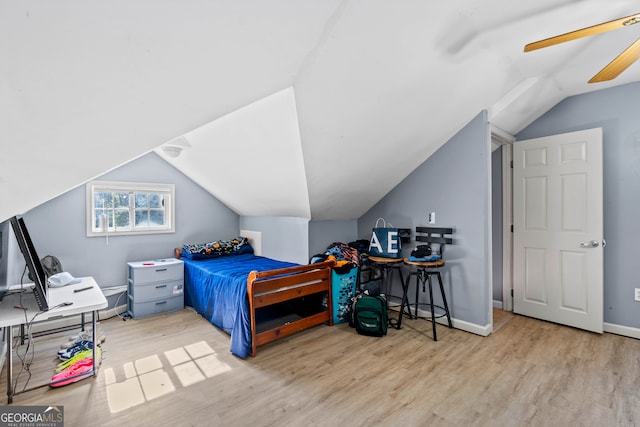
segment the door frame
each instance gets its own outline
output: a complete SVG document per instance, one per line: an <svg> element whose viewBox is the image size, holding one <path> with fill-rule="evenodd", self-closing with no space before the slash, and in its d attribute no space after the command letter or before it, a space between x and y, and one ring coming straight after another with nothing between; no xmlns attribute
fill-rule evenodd
<svg viewBox="0 0 640 427"><path fill-rule="evenodd" d="M512 230L513 220L513 170L512 168L513 144L517 140L514 136L492 124L491 127L491 139L492 145L496 144L502 147L502 247L503 269L502 279L503 289L502 301L503 305L502 309L506 311L513 311L513 234Z"/></svg>

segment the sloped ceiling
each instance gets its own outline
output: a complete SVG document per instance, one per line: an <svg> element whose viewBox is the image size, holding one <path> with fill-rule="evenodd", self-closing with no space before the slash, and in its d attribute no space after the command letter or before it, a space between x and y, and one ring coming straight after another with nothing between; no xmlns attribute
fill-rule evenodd
<svg viewBox="0 0 640 427"><path fill-rule="evenodd" d="M241 215L277 215L320 219L357 219L481 110L488 109L492 124L513 135L568 96L640 80L640 64L633 65L612 82L587 85L589 79L640 35L639 25L524 54L525 43L639 12L637 2L629 0L542 0L523 4L505 0L406 1L370 0L171 1L167 0L108 2L93 0L61 0L54 2L32 1L0 2L0 201L0 220L22 213L153 149ZM159 147L178 138L191 145L176 158L166 156ZM220 164L240 175L220 174Z"/></svg>
<svg viewBox="0 0 640 427"><path fill-rule="evenodd" d="M179 139L168 142L169 146L187 147L176 157L166 154L163 149L156 150L160 155L240 215L252 216L256 214L268 216L290 216L310 218L310 213L303 158L293 89L288 88L189 132ZM241 193L236 188L243 188Z"/></svg>

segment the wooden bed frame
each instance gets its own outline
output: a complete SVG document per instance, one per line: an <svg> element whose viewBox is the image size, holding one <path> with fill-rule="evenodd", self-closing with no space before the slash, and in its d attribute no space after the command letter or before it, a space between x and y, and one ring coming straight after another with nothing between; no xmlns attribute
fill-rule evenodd
<svg viewBox="0 0 640 427"><path fill-rule="evenodd" d="M326 322L331 326L333 325L332 293L332 269L335 265L335 260L261 272L253 271L248 275L247 290L250 316L252 345L250 356L255 356L257 347L275 340ZM294 314L270 321L267 328L260 328L256 321L257 313L259 309L303 297L321 293L327 291L327 309L321 312L303 316ZM174 248L175 258L182 258L181 248Z"/></svg>
<svg viewBox="0 0 640 427"><path fill-rule="evenodd" d="M247 291L251 320L251 327L252 343L251 356L256 356L256 347L275 340L326 322L331 326L333 322L332 310L331 281L332 269L336 262L332 260L325 262L260 272L254 271L249 274L247 286ZM302 317L297 316L293 318L289 316L283 317L280 323L271 326L264 330L259 331L256 322L256 311L261 308L322 292L327 292L327 309L321 312Z"/></svg>

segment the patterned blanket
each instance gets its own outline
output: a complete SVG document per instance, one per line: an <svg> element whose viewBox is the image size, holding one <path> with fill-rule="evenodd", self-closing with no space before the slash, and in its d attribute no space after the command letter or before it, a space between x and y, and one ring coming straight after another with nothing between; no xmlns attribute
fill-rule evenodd
<svg viewBox="0 0 640 427"><path fill-rule="evenodd" d="M249 243L247 238L243 237L238 237L231 240L221 240L198 244L184 244L182 250L182 256L183 256L189 259L198 259L213 258L228 255L249 254L253 254L253 249Z"/></svg>

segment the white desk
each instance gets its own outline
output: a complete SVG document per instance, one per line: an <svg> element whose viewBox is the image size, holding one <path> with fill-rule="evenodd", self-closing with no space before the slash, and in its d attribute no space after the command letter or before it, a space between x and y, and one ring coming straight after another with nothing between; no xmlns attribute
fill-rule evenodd
<svg viewBox="0 0 640 427"><path fill-rule="evenodd" d="M22 294L22 302L19 294L7 294L0 303L0 327L4 328L7 347L7 389L8 403L12 403L13 398L16 394L13 385L13 374L12 370L13 356L13 335L12 328L17 326L65 317L92 312L92 342L96 344L96 325L97 311L108 306L106 298L92 277L84 277L80 283L59 288L49 288L47 296L49 310L45 312L40 312L34 297L31 291ZM96 345L93 345L93 374L96 375ZM91 286L91 289L78 292L73 291ZM27 308L25 317L25 310L14 307L20 305ZM66 306L58 306L67 301L73 304Z"/></svg>

